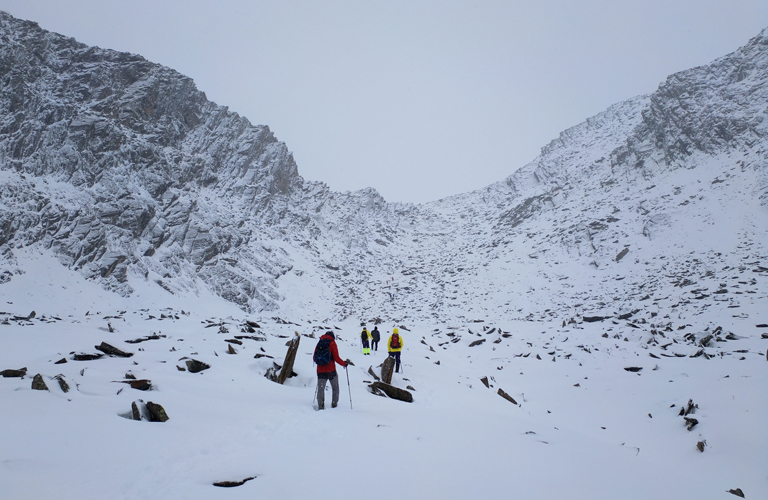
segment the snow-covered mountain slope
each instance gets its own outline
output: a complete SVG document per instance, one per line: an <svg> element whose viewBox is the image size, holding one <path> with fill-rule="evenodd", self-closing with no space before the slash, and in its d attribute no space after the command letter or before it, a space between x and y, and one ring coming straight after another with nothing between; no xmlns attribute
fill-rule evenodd
<svg viewBox="0 0 768 500"><path fill-rule="evenodd" d="M200 294L201 286L251 312L277 311L300 320L327 313L334 317L443 320L479 317L571 317L586 314L614 315L646 305L662 308L664 298L655 296L662 284L696 275L697 290L712 292L734 279L732 269L745 266L742 274L765 268L768 219L768 140L765 103L768 99L768 31L764 31L743 48L704 67L674 74L654 94L622 102L566 131L543 149L540 156L505 180L481 190L422 205L386 203L372 188L352 193L333 193L323 184L302 180L288 148L269 131L206 99L189 78L137 56L86 46L3 13L0 17L0 250L4 282L25 271L15 258L24 247L47 248L65 265L119 294L129 296L141 282L149 282L174 294ZM727 296L729 305L737 306L743 297Z"/></svg>

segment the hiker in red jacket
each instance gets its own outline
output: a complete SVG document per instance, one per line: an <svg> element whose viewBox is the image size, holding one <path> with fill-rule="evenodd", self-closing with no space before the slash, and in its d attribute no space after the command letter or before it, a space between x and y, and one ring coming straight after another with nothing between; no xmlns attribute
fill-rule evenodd
<svg viewBox="0 0 768 500"><path fill-rule="evenodd" d="M344 361L339 356L334 334L331 330L321 336L314 353L313 359L317 366L317 375L318 379L317 390L318 410L324 410L324 399L326 383L330 380L332 389L332 408L337 407L339 396L339 388L338 375L336 369L336 363L344 367L352 363L348 360Z"/></svg>

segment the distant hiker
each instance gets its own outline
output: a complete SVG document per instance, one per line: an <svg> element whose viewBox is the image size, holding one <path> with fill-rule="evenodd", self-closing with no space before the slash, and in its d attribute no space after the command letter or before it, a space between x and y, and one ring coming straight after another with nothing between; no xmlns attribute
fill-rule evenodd
<svg viewBox="0 0 768 500"><path fill-rule="evenodd" d="M400 372L400 362L401 364L400 356L403 345L403 341L399 334L398 328L394 328L392 333L389 338L387 343L388 351L388 356L395 358L396 366L396 372Z"/></svg>
<svg viewBox="0 0 768 500"><path fill-rule="evenodd" d="M377 352L380 339L380 333L378 330L377 326L374 326L374 329L370 332L372 341L371 342L371 346L374 352Z"/></svg>
<svg viewBox="0 0 768 500"><path fill-rule="evenodd" d="M317 391L318 409L323 411L326 382L330 379L332 390L332 407L336 408L339 398L339 383L335 364L337 363L345 368L350 362L349 360L343 361L339 356L334 334L331 330L321 336L315 349L313 359L317 366L317 378L318 376Z"/></svg>
<svg viewBox="0 0 768 500"><path fill-rule="evenodd" d="M361 333L361 337L363 353L365 355L370 355L370 352L369 341L371 338L371 336L367 329L367 328L364 327Z"/></svg>

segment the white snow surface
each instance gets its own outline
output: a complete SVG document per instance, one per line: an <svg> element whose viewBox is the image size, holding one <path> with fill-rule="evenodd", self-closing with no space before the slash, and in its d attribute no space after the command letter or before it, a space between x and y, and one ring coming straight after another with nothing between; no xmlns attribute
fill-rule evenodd
<svg viewBox="0 0 768 500"><path fill-rule="evenodd" d="M767 497L765 421L768 417L765 329L756 328L756 318L765 318L766 273L756 274L756 284L748 286L760 299L733 310L719 302L695 315L686 315L686 303L667 316L634 322L614 319L597 322L487 318L480 322L402 324L404 372L395 375L393 385L414 387L412 404L374 395L366 388L386 354L362 355L358 339L360 322L284 324L284 320L249 316L218 297L174 297L159 288L140 289L129 300L111 293L63 267L48 254L28 249L17 254L27 272L0 287L4 324L0 325L0 369L28 368L25 378L0 378L0 499L250 498L480 498L731 498L727 490L741 488L748 498ZM356 362L347 373L340 368L340 407L317 412L313 399L316 379L311 356L317 337L327 329L336 332L341 356ZM302 334L293 376L282 386L263 377L274 360L254 354L269 354L281 365L288 337ZM164 423L130 420L131 403L139 399L162 404L170 419ZM691 357L701 348L685 341L684 334L712 333L715 324L739 339L710 343L703 356ZM73 361L71 353L93 353L102 341L135 355L129 358L106 357L91 361ZM228 355L226 340L236 335L246 319L260 323L255 334L266 341L244 340ZM151 381L152 390L144 393L119 382L129 373ZM688 432L679 411L692 398L698 425ZM190 357L212 365L210 369L195 374L177 369ZM218 488L212 483L256 477L237 488ZM31 390L31 377L39 372L50 390ZM156 333L165 337L136 344L124 342ZM55 377L60 374L72 389L64 394ZM515 398L517 406L497 395L499 388ZM12 319L32 312L37 312L32 320ZM397 324L381 324L384 336ZM699 441L707 443L702 453L695 447ZM480 378L489 377L489 389Z"/></svg>

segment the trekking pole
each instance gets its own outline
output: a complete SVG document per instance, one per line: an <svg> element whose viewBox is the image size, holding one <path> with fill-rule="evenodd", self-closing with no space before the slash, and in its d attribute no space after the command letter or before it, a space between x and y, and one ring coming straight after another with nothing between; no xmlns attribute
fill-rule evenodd
<svg viewBox="0 0 768 500"><path fill-rule="evenodd" d="M349 380L348 370L347 366L345 366L345 370L347 378L348 384L348 388L350 400L350 408L353 409L352 407L351 390Z"/></svg>

